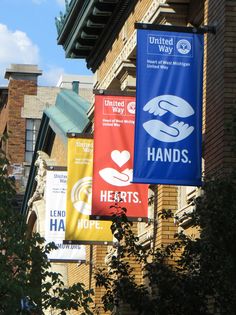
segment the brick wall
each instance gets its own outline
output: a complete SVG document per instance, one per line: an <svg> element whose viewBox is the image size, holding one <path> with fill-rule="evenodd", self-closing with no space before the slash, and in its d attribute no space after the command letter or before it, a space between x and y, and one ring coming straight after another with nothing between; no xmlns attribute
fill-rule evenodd
<svg viewBox="0 0 236 315"><path fill-rule="evenodd" d="M91 267L89 259L90 255L90 246L86 246L86 262L88 263L80 263L82 264L75 263L71 263L67 264L68 268L68 285L70 285L70 286L77 282L80 282L84 284L86 289L89 289L90 284L90 273ZM70 311L70 313L71 315L78 314L78 311Z"/></svg>
<svg viewBox="0 0 236 315"><path fill-rule="evenodd" d="M68 264L68 284L71 285L77 282L81 282L85 284L85 289L94 289L94 296L92 296L96 310L99 310L99 314L102 315L103 313L101 298L104 294L104 290L100 287L96 287L94 276L94 272L96 268L100 267L105 267L105 258L107 251L107 246L103 245L86 245L86 262L80 263L82 264L72 263ZM78 314L78 311L71 311L71 314ZM107 315L111 314L108 311L106 314Z"/></svg>
<svg viewBox="0 0 236 315"><path fill-rule="evenodd" d="M124 27L118 35L111 48L106 57L99 68L98 72L97 73L97 77L98 81L102 81L105 76L106 76L107 72L112 66L114 62L118 55L125 45L126 43L126 39L125 41L124 36L127 40L132 34L134 30L134 23L141 20L142 17L144 12L146 12L148 8L152 2L152 0L143 0L141 1L139 0L136 5L135 10L132 11Z"/></svg>
<svg viewBox="0 0 236 315"><path fill-rule="evenodd" d="M157 206L158 213L158 217L156 218L158 222L158 225L156 239L156 247L160 247L161 245L165 245L169 244L174 241L174 235L177 231L177 227L174 223L174 222L173 218L166 219L162 218L159 214L161 213L163 209L166 210L170 210L174 212L177 208L177 188L176 186L164 185L158 185L158 208Z"/></svg>
<svg viewBox="0 0 236 315"><path fill-rule="evenodd" d="M204 76L204 119L205 145L204 153L205 157L206 173L209 174L218 169L226 170L232 165L233 157L230 148L232 144L232 138L228 126L230 125L235 107L236 94L235 83L236 78L235 65L236 43L235 39L236 19L236 5L235 1L231 0L226 1L206 0L204 12L205 18L204 24L210 24L216 21L218 22L217 35L209 34L205 35L206 40L205 53ZM95 282L91 273L93 266L103 266L107 248L102 246L93 246L93 253L90 252L91 247L87 246L87 264L69 264L68 269L69 284L79 281L85 282L87 287L91 286L95 291L95 295L94 299L97 307L101 306L102 289L95 287ZM159 185L157 197L158 201L158 209L159 214L163 209L175 210L177 207L177 188L173 186ZM172 219L163 219L159 218L156 239L156 247L173 242L175 233L177 229ZM98 80L101 81L112 66L114 61L125 44L124 33L121 32L117 37L110 51L107 55L98 72ZM147 10L152 1L150 0L143 0L138 2L135 10L131 14L126 25L126 36L128 37L132 34L135 21L139 21ZM135 266L135 272L141 282L140 265ZM52 151L57 155L64 156L64 151L58 150L59 146ZM131 314L130 311L123 311L127 314ZM92 260L90 260L90 254L92 254ZM197 231L188 231L191 233Z"/></svg>
<svg viewBox="0 0 236 315"><path fill-rule="evenodd" d="M56 166L66 167L67 165L67 145L65 144L60 136L56 135L54 141L50 157L53 160L55 160Z"/></svg>
<svg viewBox="0 0 236 315"><path fill-rule="evenodd" d="M24 95L36 95L37 91L37 86L34 81L22 80L10 80L9 85L9 91L7 107L8 108L7 131L8 129L9 138L7 146L7 153L10 159L11 163L21 163L24 161L25 143L25 119L21 118L21 110L24 104Z"/></svg>
<svg viewBox="0 0 236 315"><path fill-rule="evenodd" d="M235 169L236 161L235 149L236 141L236 133L232 137L230 128L231 128L234 121L234 128L235 128L236 108L236 55L236 5L235 1L226 1L225 14L225 28L224 61L224 76L225 80L224 97L224 108L225 112L224 119L225 123L224 152L224 172L230 172Z"/></svg>
<svg viewBox="0 0 236 315"><path fill-rule="evenodd" d="M210 175L218 173L226 173L231 171L235 164L235 156L231 150L234 145L231 130L230 130L235 113L236 85L235 59L236 55L236 5L235 1L221 1L207 0L205 7L205 23L209 25L217 21L217 31L215 35L209 34L206 37L206 87L205 100L206 106L205 115L206 113L205 128L206 132L205 137L205 166L206 174Z"/></svg>

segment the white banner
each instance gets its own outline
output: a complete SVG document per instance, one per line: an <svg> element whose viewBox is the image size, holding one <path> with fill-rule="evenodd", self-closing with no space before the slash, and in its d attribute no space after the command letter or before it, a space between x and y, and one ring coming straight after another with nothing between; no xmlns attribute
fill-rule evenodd
<svg viewBox="0 0 236 315"><path fill-rule="evenodd" d="M67 171L47 170L46 180L45 195L45 235L46 243L54 242L58 248L58 249L52 251L47 257L51 260L55 260L60 261L64 260L75 261L81 261L85 260L85 246L81 245L63 244L63 240L65 239L65 230L66 208L66 200L67 178Z"/></svg>

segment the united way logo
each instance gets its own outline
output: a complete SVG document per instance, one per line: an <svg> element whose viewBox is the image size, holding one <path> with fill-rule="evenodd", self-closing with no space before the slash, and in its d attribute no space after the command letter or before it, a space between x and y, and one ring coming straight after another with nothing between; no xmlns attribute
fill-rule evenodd
<svg viewBox="0 0 236 315"><path fill-rule="evenodd" d="M182 121L181 118L186 118L194 115L194 110L190 104L186 101L178 96L170 95L161 95L150 100L143 108L143 110L148 112L153 115L158 117L154 119L148 121L143 124L143 126L147 133L154 138L160 141L169 143L178 142L185 139L191 135L194 130L194 127ZM168 113L174 116L173 117L174 122L168 126L165 122L157 118L164 116Z"/></svg>
<svg viewBox="0 0 236 315"><path fill-rule="evenodd" d="M188 40L184 39L182 39L178 41L176 45L177 51L181 54L186 55L190 53L191 49L191 44Z"/></svg>

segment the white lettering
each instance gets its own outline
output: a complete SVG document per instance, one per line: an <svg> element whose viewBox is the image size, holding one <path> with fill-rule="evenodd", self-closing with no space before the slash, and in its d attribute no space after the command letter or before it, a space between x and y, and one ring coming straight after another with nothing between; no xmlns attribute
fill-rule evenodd
<svg viewBox="0 0 236 315"><path fill-rule="evenodd" d="M171 47L163 45L158 45L160 53L161 52L165 52L163 53L171 54L173 50L173 47Z"/></svg>
<svg viewBox="0 0 236 315"><path fill-rule="evenodd" d="M97 220L91 220L82 219L78 220L78 229L98 229L96 230L104 229L100 226L100 222Z"/></svg>
<svg viewBox="0 0 236 315"><path fill-rule="evenodd" d="M124 191L117 192L111 191L106 191L102 190L101 192L100 190L100 201L103 202L108 202L113 203L117 202L134 203L139 203L140 201L138 192Z"/></svg>
<svg viewBox="0 0 236 315"><path fill-rule="evenodd" d="M173 50L174 44L173 38L162 37L150 36L149 37L149 43L152 45L157 45L160 52L170 54L168 55L172 54Z"/></svg>
<svg viewBox="0 0 236 315"><path fill-rule="evenodd" d="M150 161L167 162L180 163L178 162L187 163L189 162L188 155L188 150L184 149L183 150L168 148L160 148L148 147L147 150L147 160Z"/></svg>

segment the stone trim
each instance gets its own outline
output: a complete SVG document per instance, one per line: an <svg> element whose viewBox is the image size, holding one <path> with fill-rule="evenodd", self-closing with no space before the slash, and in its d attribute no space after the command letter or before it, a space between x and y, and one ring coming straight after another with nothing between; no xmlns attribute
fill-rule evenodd
<svg viewBox="0 0 236 315"><path fill-rule="evenodd" d="M129 61L130 57L134 54L136 46L136 29L134 31L126 43L120 54L118 56L112 66L103 80L99 83L97 83L96 89L107 89L111 83L119 74L122 70L122 64L126 65ZM156 22L156 23L165 21L167 25L168 24L166 19L163 18L169 13L176 21L176 12L174 8L175 6L169 7L171 6L167 4L167 0L154 0L150 6L145 14L143 18L140 22L147 23L152 23ZM122 84L121 88L125 89L129 83L125 82L127 83Z"/></svg>

